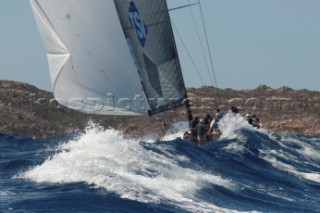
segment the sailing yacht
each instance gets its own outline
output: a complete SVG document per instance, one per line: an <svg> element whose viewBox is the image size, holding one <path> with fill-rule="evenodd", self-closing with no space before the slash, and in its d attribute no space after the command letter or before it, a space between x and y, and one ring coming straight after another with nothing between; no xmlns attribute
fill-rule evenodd
<svg viewBox="0 0 320 213"><path fill-rule="evenodd" d="M187 113L187 121L174 123L164 136L165 141L182 136L189 127L189 123L193 118L184 82L166 0L97 0L93 1L81 0L29 0L46 50L54 96L60 104L81 112L91 114L126 116L151 116L180 107L185 106Z"/></svg>

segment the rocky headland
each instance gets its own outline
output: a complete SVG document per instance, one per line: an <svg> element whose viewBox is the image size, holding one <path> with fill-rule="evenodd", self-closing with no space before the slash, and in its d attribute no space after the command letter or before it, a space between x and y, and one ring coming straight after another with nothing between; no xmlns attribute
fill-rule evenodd
<svg viewBox="0 0 320 213"><path fill-rule="evenodd" d="M0 81L0 133L10 134L40 138L46 138L76 131L83 131L90 120L95 122L106 128L114 128L121 131L126 135L134 137L138 137L148 132L155 132L162 133L173 120L182 120L185 113L185 109L181 108L174 111L151 117L131 117L109 116L89 115L74 111L58 104L55 100L52 93L38 89L31 85L24 83L9 81ZM293 133L311 135L320 135L320 92L304 90L294 90L287 87L283 87L276 89L271 88L265 85L261 85L255 89L249 90L218 89L211 87L203 87L198 89L192 88L188 88L188 95L193 107L193 112L195 116L204 117L207 113L214 114L218 107L229 110L231 106L242 106L242 114L250 113L258 116L263 124L264 128L273 130L280 133Z"/></svg>

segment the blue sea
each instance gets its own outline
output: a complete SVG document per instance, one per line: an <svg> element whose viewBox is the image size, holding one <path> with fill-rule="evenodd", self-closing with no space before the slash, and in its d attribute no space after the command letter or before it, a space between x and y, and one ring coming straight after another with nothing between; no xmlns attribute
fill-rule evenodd
<svg viewBox="0 0 320 213"><path fill-rule="evenodd" d="M150 143L144 143L136 139L127 138L118 131L111 129L106 130L93 123L82 132L42 140L12 135L0 134L0 212L6 213L17 212L146 212L277 212L320 212L320 136L285 135L262 129L258 130L251 127L241 118L227 118L219 124L224 133L220 139L200 147L180 139L173 141Z"/></svg>

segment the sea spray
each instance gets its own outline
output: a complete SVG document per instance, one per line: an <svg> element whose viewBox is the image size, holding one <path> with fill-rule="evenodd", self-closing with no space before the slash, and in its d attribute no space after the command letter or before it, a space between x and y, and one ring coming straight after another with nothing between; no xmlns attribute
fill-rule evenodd
<svg viewBox="0 0 320 213"><path fill-rule="evenodd" d="M317 156L319 152L320 138L315 136L285 135L262 129L258 130L248 125L245 119L237 116L225 116L225 129L224 137L200 147L180 139L168 142L144 143L138 140L124 137L121 132L111 129L106 130L95 124L89 125L83 133L41 140L0 135L0 170L1 176L0 211L37 212L45 212L49 210L57 212L93 212L190 212L319 212L319 160Z"/></svg>
<svg viewBox="0 0 320 213"><path fill-rule="evenodd" d="M175 151L164 145L160 145L156 148L165 154L146 149L136 139L125 139L121 132L111 129L105 130L98 125L91 124L82 135L77 138L62 144L57 148L57 152L43 163L21 174L20 177L39 183L49 183L56 184L84 182L96 188L103 189L111 193L117 194L122 198L149 203L169 202L174 205L190 210L202 208L204 212L208 209L219 209L216 206L206 202L195 202L197 192L211 185L215 185L231 189L235 187L231 182L222 178L218 175L181 167L180 164L191 162L186 156L176 155L170 154Z"/></svg>

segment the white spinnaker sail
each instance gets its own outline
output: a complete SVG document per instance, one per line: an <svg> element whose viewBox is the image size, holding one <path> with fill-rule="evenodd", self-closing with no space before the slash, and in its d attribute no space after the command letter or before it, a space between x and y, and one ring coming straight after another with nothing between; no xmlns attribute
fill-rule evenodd
<svg viewBox="0 0 320 213"><path fill-rule="evenodd" d="M99 0L90 1L86 0L30 0L31 6L41 34L47 53L54 94L59 102L71 108L82 112L111 115L137 115L154 114L183 105L183 100L187 97L182 77L181 70L175 47L165 0L157 0L152 3L148 0L125 1ZM142 32L134 24L144 27L144 35L143 47L137 50L137 44ZM160 14L162 18L160 23L156 22ZM156 50L167 51L163 54ZM136 11L132 11L133 4ZM125 24L132 21L132 25ZM161 8L154 5L158 3ZM152 14L149 9L153 9Z"/></svg>

